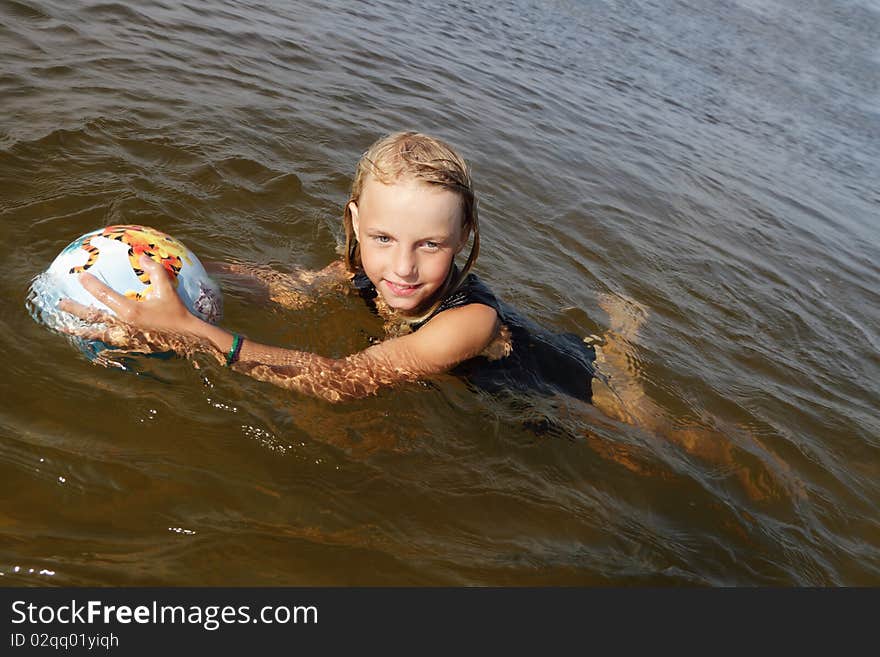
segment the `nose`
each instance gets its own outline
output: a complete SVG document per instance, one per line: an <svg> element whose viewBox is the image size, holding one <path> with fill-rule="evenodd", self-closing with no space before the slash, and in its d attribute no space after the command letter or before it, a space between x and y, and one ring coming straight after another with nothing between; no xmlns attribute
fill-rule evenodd
<svg viewBox="0 0 880 657"><path fill-rule="evenodd" d="M417 271L415 255L412 250L401 246L396 251L393 264L394 274L400 278L402 283L416 276Z"/></svg>

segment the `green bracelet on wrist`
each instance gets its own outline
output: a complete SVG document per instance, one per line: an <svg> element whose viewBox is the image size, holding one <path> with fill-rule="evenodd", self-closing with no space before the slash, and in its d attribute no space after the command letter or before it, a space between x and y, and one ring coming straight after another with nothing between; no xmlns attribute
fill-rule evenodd
<svg viewBox="0 0 880 657"><path fill-rule="evenodd" d="M241 335L233 332L233 338L232 345L226 356L226 366L228 367L238 361L240 352L244 339Z"/></svg>

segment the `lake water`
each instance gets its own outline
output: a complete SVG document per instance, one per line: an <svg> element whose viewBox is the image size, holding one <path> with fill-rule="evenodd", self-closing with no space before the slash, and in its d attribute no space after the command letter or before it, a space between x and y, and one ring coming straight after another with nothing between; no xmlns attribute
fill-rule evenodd
<svg viewBox="0 0 880 657"><path fill-rule="evenodd" d="M0 500L0 582L9 585L880 585L880 85L880 4L868 0L669 2L530 1L417 3L401 0L294 2L137 2L2 0L0 4L0 304ZM697 446L605 419L594 407L567 398L490 395L449 376L339 406L293 394L201 362L144 360L144 376L93 366L62 338L34 322L24 307L29 282L76 236L107 224L140 223L171 233L205 259L318 269L335 258L342 239L341 214L358 156L379 136L399 128L432 132L458 146L472 164L481 205L483 248L476 270L501 298L550 329L588 335L609 326L598 300L602 294L630 296L648 309L648 321L629 347L647 393L677 425L715 437ZM380 322L358 298L333 294L302 311L279 310L227 281L225 325L266 342L338 357L363 348L382 335Z"/></svg>

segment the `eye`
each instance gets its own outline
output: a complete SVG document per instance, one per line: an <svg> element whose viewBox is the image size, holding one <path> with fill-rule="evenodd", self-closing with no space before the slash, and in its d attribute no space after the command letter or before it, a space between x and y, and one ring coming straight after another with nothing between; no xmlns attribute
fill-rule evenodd
<svg viewBox="0 0 880 657"><path fill-rule="evenodd" d="M441 245L437 242L429 241L425 241L424 245L428 250L435 251L439 249Z"/></svg>
<svg viewBox="0 0 880 657"><path fill-rule="evenodd" d="M374 235L373 238L377 243L384 244L390 243L390 241L391 241L389 237L385 235Z"/></svg>

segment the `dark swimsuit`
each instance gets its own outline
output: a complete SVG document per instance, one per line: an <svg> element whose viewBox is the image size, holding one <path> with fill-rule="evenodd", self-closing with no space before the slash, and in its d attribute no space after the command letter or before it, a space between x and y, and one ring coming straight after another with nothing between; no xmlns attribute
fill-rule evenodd
<svg viewBox="0 0 880 657"><path fill-rule="evenodd" d="M476 303L491 307L497 312L500 320L510 330L513 347L510 355L494 360L481 356L470 359L452 369L450 373L462 377L474 385L490 392L515 391L548 395L562 393L590 403L592 398L592 378L597 375L593 364L596 358L595 348L573 333L558 334L550 332L527 319L497 299L490 289L473 274L469 274L456 291L446 297L428 318L412 326L414 332L437 314L449 309ZM372 300L377 296L377 291L364 273L357 273L351 282L365 299Z"/></svg>

